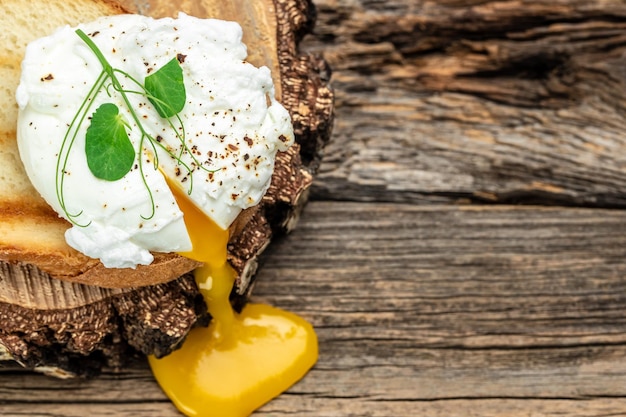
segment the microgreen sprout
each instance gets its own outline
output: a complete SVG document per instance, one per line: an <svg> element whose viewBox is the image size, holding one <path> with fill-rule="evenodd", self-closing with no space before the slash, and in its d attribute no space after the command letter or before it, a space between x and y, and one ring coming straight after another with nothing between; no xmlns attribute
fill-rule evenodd
<svg viewBox="0 0 626 417"><path fill-rule="evenodd" d="M138 167L151 204L151 211L149 215L140 217L146 220L152 218L156 210L152 191L148 185L144 174L142 152L145 147L149 146L154 165L154 169L158 169L158 148L162 149L190 174L198 167L209 172L213 172L198 161L186 144L184 124L179 114L184 107L186 100L186 93L183 81L183 72L178 58L173 58L159 69L146 77L143 85L125 71L113 67L90 37L78 28L76 33L95 55L102 66L102 70L70 123L62 142L56 166L56 190L57 198L67 218L75 225L83 227L90 225L76 221L83 212L71 213L67 208L64 193L64 183L68 170L69 155L82 125L90 118L85 137L85 153L89 169L95 177L108 181L117 181L131 171L136 159L138 159ZM165 120L181 144L180 154L176 155L145 129L129 98L131 94L140 95L148 99L160 117ZM91 108L97 97L103 90L111 98L114 92L118 93L132 118L130 122L121 114L118 105L104 102L91 114ZM129 139L128 130L132 130L131 122L137 127L141 135L136 150ZM118 77L122 77L134 84L137 90L124 89ZM192 164L187 164L181 159L184 152L192 157ZM190 175L188 194L192 192L193 176Z"/></svg>

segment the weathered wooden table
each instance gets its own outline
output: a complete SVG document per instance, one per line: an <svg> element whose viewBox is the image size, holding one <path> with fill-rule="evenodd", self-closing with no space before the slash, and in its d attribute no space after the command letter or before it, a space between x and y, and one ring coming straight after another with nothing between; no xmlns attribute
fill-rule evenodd
<svg viewBox="0 0 626 417"><path fill-rule="evenodd" d="M337 111L333 142L329 146L311 199L295 232L272 247L260 272L254 298L300 313L316 326L320 341L320 360L299 384L257 412L258 416L487 416L626 415L626 124L624 120L626 73L626 4L621 1L524 1L318 0L319 19L314 36L305 40L303 47L323 54L334 69ZM0 414L11 416L178 416L157 386L143 362L118 374L108 373L97 379L60 381L16 369L0 369Z"/></svg>

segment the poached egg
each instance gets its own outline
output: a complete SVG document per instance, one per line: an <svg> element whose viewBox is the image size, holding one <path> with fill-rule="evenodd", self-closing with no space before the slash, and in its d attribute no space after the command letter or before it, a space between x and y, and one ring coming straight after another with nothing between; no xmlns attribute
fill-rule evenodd
<svg viewBox="0 0 626 417"><path fill-rule="evenodd" d="M84 151L87 122L80 124L67 155L61 199L56 186L61 144L69 126L103 70L95 55L69 25L29 44L22 65L22 74L16 95L19 111L17 135L20 154L30 180L48 203L62 216L75 224L65 233L68 244L84 254L101 260L106 267L128 268L152 263L152 252L184 252L192 249L181 211L168 184L185 189L190 200L220 227L226 229L243 209L256 205L269 186L277 151L284 151L294 142L289 113L275 98L271 74L267 67L257 68L245 61L247 50L241 40L243 31L237 23L211 19L199 19L181 13L178 18L155 19L137 15L110 16L79 26L98 46L112 67L123 70L117 77L126 91L138 90L132 79L142 81L175 57L180 60L187 99L178 120L161 118L145 96L140 94L126 94L142 126L137 126L121 94L110 87L96 95L90 108L95 109L104 102L117 104L123 118L129 122L128 136L136 151L136 161L130 172L118 181L103 181L90 173ZM142 128L163 146L140 145Z"/></svg>

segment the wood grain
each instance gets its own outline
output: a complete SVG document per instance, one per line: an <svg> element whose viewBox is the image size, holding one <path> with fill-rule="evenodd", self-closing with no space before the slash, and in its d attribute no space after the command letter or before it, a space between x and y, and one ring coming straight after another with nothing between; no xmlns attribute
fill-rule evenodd
<svg viewBox="0 0 626 417"><path fill-rule="evenodd" d="M268 252L255 289L254 299L294 311L312 321L320 338L320 361L301 382L255 414L261 416L292 414L300 416L437 416L618 415L626 408L626 319L623 313L626 300L626 213L615 210L502 206L422 206L398 204L315 202L308 205L297 229ZM0 370L0 405L4 415L67 416L91 415L178 416L159 390L142 361L133 367L91 380L59 381L13 369Z"/></svg>
<svg viewBox="0 0 626 417"><path fill-rule="evenodd" d="M309 203L296 230L265 254L255 289L255 299L297 312L313 322L320 337L320 361L299 384L258 411L257 416L294 415L308 417L383 416L536 417L626 415L626 246L625 178L624 106L626 11L623 1L453 0L316 0L318 18L314 35L304 38L302 50L323 55L332 67L337 106L333 140L327 148ZM155 384L141 360L132 367L88 381L57 381L15 369L0 370L0 411L8 416L179 416Z"/></svg>
<svg viewBox="0 0 626 417"><path fill-rule="evenodd" d="M315 191L323 199L430 203L460 201L625 207L624 190L626 186L626 148L623 92L626 88L626 3L618 0L591 2L580 0L439 1L411 0L370 1L317 0L319 14L315 37L308 37L303 47L310 51L323 54L333 71L337 108L334 140L326 155Z"/></svg>

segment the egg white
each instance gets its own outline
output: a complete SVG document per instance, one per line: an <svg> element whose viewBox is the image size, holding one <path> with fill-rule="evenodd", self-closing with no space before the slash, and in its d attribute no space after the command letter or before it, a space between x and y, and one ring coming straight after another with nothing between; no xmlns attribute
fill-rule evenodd
<svg viewBox="0 0 626 417"><path fill-rule="evenodd" d="M67 171L64 177L64 211L57 193L57 164L60 147L69 125L103 68L94 54L75 33L75 28L64 27L28 45L22 67L22 74L16 97L20 109L17 131L20 154L30 180L48 203L64 218L70 213L75 224L65 234L69 245L91 257L100 259L105 266L121 268L152 263L152 252L173 252L190 251L191 245L181 212L163 175L187 191L191 200L221 228L226 229L243 209L257 204L269 186L277 152L286 150L293 142L293 132L288 111L276 101L270 71L265 67L257 68L245 62L246 48L241 41L242 32L239 24L211 19L198 19L181 13L177 18L154 19L137 15L106 17L79 27L92 38L112 66L123 70L140 82L177 55L182 66L187 99L180 116L185 131L185 147L165 119L160 118L147 99L139 94L127 94L145 130L181 159L184 165L160 148L155 156L148 145L138 155L134 168L119 181L99 180L90 173L86 160L84 142L88 121L80 126L68 158ZM109 89L110 95L102 91L93 102L90 114L103 102L115 103L131 126L129 137L137 150L141 135L119 93ZM136 85L119 75L125 89L138 90ZM205 168L188 170L184 166L195 167L198 162ZM177 119L172 117L173 126L179 126Z"/></svg>

